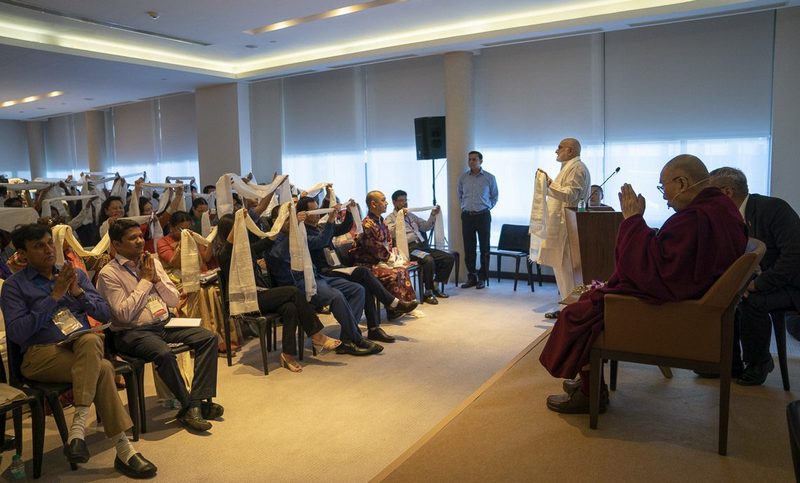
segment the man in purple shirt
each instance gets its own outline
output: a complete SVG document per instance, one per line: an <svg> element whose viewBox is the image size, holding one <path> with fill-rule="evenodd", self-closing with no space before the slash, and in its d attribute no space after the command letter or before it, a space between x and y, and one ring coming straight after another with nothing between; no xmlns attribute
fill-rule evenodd
<svg viewBox="0 0 800 483"><path fill-rule="evenodd" d="M116 346L121 352L153 362L160 377L182 405L176 419L187 427L197 431L208 431L212 425L206 420L219 418L224 411L221 405L209 402L216 394L217 364L217 339L215 334L200 327L176 328L165 329L165 325L170 317L169 308L178 305L180 294L155 256L144 251L144 240L139 226L134 220L119 219L109 227L108 235L117 254L99 273L98 290L109 302L111 309L112 330ZM187 390L179 369L175 355L169 347L168 343L184 343L194 351L194 374L191 391Z"/></svg>
<svg viewBox="0 0 800 483"><path fill-rule="evenodd" d="M132 427L131 419L119 399L114 379L115 373L111 363L103 358L104 346L102 336L93 332L87 332L71 341L65 342L73 332L89 329L87 314L100 321L107 321L110 315L109 305L95 290L84 273L67 264L60 269L55 266L55 249L50 228L45 225L32 224L19 227L11 234L14 245L28 260L27 267L8 278L2 289L2 307L9 341L18 345L23 353L21 371L24 377L33 381L48 383L73 383L75 411L64 452L71 463L86 463L90 456L85 441L85 428L90 406L93 402L102 416L105 434L114 442L117 453L115 469L132 478L147 478L156 475L157 468L133 448L124 432Z"/></svg>

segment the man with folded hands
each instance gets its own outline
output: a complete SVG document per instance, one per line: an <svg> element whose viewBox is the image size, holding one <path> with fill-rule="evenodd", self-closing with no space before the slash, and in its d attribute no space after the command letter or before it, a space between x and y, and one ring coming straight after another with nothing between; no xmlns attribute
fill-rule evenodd
<svg viewBox="0 0 800 483"><path fill-rule="evenodd" d="M127 476L134 478L148 478L156 475L157 468L133 448L124 432L132 428L132 421L119 398L114 380L115 372L111 363L103 357L104 347L102 334L87 331L90 327L87 316L106 322L110 316L109 304L97 293L84 272L75 269L68 263L59 268L55 266L56 254L50 227L39 224L29 224L16 228L11 235L13 244L27 259L27 266L9 278L2 287L2 306L8 339L21 347L22 354L21 373L29 380L46 383L72 383L75 411L64 452L70 463L86 463L90 456L85 440L85 429L90 406L94 403L103 420L104 433L114 442L116 450L115 468ZM68 341L70 333L74 339Z"/></svg>
<svg viewBox="0 0 800 483"><path fill-rule="evenodd" d="M164 328L170 317L169 308L178 305L180 294L155 256L144 251L144 239L136 221L121 219L111 225L108 234L117 256L100 271L97 288L111 306L112 329L116 346L119 351L154 363L159 376L182 405L176 419L187 427L197 431L208 431L213 426L206 420L219 418L223 413L223 406L209 401L216 395L217 363L217 339L215 334L200 327ZM184 343L194 351L194 372L191 391L187 390L179 370L175 355L169 347L169 343Z"/></svg>

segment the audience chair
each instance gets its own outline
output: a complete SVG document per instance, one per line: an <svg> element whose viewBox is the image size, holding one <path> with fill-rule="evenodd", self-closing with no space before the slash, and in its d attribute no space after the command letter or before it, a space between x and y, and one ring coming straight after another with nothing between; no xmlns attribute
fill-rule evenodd
<svg viewBox="0 0 800 483"><path fill-rule="evenodd" d="M11 386L24 391L38 400L43 412L45 401L50 409L57 426L63 445L67 445L68 428L59 396L63 393L71 389L72 385L68 383L42 383L26 379L21 373L22 353L19 346L6 337L6 344L8 356L9 376L9 382ZM70 462L70 466L73 471L78 469L77 464ZM34 442L34 451L37 451L36 446ZM15 432L17 423L15 418Z"/></svg>
<svg viewBox="0 0 800 483"><path fill-rule="evenodd" d="M653 305L631 296L612 294L605 295L604 331L600 334L591 351L590 394L590 428L597 429L600 399L602 363L604 359L720 373L719 438L718 454L725 455L727 450L728 423L732 358L734 312L743 292L752 278L765 251L763 242L750 238L746 253L733 263L701 299Z"/></svg>
<svg viewBox="0 0 800 483"><path fill-rule="evenodd" d="M127 377L126 382L129 405L129 410L135 429L138 421L138 432L142 434L147 433L146 402L144 390L144 374L147 361L132 355L126 354L118 351L114 343L113 333L108 329L105 330L105 345L107 353L114 357L118 357L128 365L134 377L130 378L136 380L135 385L135 393L130 388ZM177 355L181 353L191 351L190 347L181 343L171 343L169 345L172 352ZM138 417L134 416L133 412L135 407L138 407L139 414ZM133 398L138 398L137 404L131 402Z"/></svg>
<svg viewBox="0 0 800 483"><path fill-rule="evenodd" d="M29 406L31 415L33 458L33 475L36 480L41 476L45 427L45 417L43 407L43 398L41 394L29 388L24 388L25 397L0 404L0 417L3 423L3 430L1 434L5 434L5 424L7 412L12 411L15 441L15 450L17 454L23 454L22 419L24 406ZM0 385L7 385L6 373L0 356Z"/></svg>
<svg viewBox="0 0 800 483"><path fill-rule="evenodd" d="M226 353L227 362L229 367L232 365L231 342L231 318L243 322L252 324L257 328L259 337L264 374L268 376L268 361L267 356L268 352L272 350L273 340L276 336L276 328L277 324L280 319L280 315L273 313L263 314L256 312L231 316L228 299L228 289L227 282L220 272L219 283L220 281L220 295L222 300L223 316L223 324L225 337ZM303 359L304 336L302 329L298 324L298 333L299 359ZM275 344L277 347L277 340Z"/></svg>
<svg viewBox="0 0 800 483"><path fill-rule="evenodd" d="M450 249L449 246L446 246L438 249L446 252L453 256L454 260L454 273L455 277L454 282L457 288L459 283L460 263L460 254L458 251ZM431 229L430 234L426 232L421 233L424 238L426 243L432 238L434 229ZM442 284L443 290L446 282Z"/></svg>
<svg viewBox="0 0 800 483"><path fill-rule="evenodd" d="M796 481L800 481L800 399L787 404L786 412L791 451Z"/></svg>
<svg viewBox="0 0 800 483"><path fill-rule="evenodd" d="M517 285L521 259L526 260L528 276L528 283L531 287L532 292L535 291L534 287L532 271L532 266L535 262L530 261L528 257L530 246L529 226L525 225L502 224L501 231L497 248L489 250L489 257L493 255L497 256L497 280L500 281L502 261L502 257L510 257L515 259L514 291L517 291ZM537 262L536 264L537 276L540 286L542 286L541 267Z"/></svg>

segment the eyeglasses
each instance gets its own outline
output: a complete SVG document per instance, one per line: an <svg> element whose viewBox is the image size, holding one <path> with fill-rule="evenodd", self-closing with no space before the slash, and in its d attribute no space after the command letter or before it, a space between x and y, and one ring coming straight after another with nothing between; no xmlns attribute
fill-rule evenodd
<svg viewBox="0 0 800 483"><path fill-rule="evenodd" d="M664 184L659 184L658 186L657 184L657 189L663 194L665 193L665 189ZM681 177L679 176L674 178L669 182L673 182L679 179Z"/></svg>

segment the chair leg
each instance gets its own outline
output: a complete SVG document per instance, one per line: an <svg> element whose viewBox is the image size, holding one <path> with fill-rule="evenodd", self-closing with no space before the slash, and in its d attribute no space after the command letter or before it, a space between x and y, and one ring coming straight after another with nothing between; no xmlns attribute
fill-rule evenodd
<svg viewBox="0 0 800 483"><path fill-rule="evenodd" d="M460 254L456 253L454 266L455 264L455 281L456 289L459 283L460 267Z"/></svg>
<svg viewBox="0 0 800 483"><path fill-rule="evenodd" d="M22 419L22 407L18 407L12 410L12 417L14 430L15 444L16 453L21 455L23 452ZM5 414L3 416L5 419Z"/></svg>
<svg viewBox="0 0 800 483"><path fill-rule="evenodd" d="M126 386L126 392L128 403L128 410L133 423L132 433L133 437L133 441L138 441L141 433L141 411L139 407L139 389L136 375L134 371L123 375Z"/></svg>
<svg viewBox="0 0 800 483"><path fill-rule="evenodd" d="M63 445L67 445L68 429L62 406L61 405L57 393L50 393L45 395L52 414L57 426ZM70 463L70 467L74 471L78 469L77 463Z"/></svg>
<svg viewBox="0 0 800 483"><path fill-rule="evenodd" d="M539 286L542 287L543 285L542 281L541 266L539 263L536 263L536 267L538 282Z"/></svg>
<svg viewBox="0 0 800 483"><path fill-rule="evenodd" d="M144 386L144 365L136 365L133 366L137 382L138 404L140 415L140 433L143 434L147 432L147 420L145 399Z"/></svg>
<svg viewBox="0 0 800 483"><path fill-rule="evenodd" d="M600 382L603 368L603 362L599 350L592 349L590 357L590 393L589 397L590 401L590 429L597 429L599 412L601 386Z"/></svg>
<svg viewBox="0 0 800 483"><path fill-rule="evenodd" d="M223 317L223 322L226 356L227 364L229 368L232 364L231 331L231 325L230 316Z"/></svg>
<svg viewBox="0 0 800 483"><path fill-rule="evenodd" d="M528 277L528 285L530 285L532 293L533 292L535 292L535 285L533 281L532 268L532 263L526 256L526 265Z"/></svg>
<svg viewBox="0 0 800 483"><path fill-rule="evenodd" d="M609 383L610 390L615 391L617 386L618 361L612 359L610 362L610 385Z"/></svg>
<svg viewBox="0 0 800 483"><path fill-rule="evenodd" d="M265 375L268 375L267 352L267 340L264 339L270 339L269 334L270 333L269 320L266 325L266 326L259 324L259 335L261 352L264 372Z"/></svg>
<svg viewBox="0 0 800 483"><path fill-rule="evenodd" d="M770 314L773 324L773 330L775 334L776 343L778 354L779 364L781 372L783 387L785 391L790 391L790 383L788 373L786 338L785 313L782 312Z"/></svg>
<svg viewBox="0 0 800 483"><path fill-rule="evenodd" d="M718 452L720 456L725 456L727 452L728 426L729 420L730 393L731 373L730 362L727 367L722 369L720 381L720 396L719 419L719 443Z"/></svg>
<svg viewBox="0 0 800 483"><path fill-rule="evenodd" d="M517 290L518 278L520 263L520 258L516 256L515 261L516 261L515 268L514 285L513 290L515 291Z"/></svg>
<svg viewBox="0 0 800 483"><path fill-rule="evenodd" d="M497 280L498 284L500 282L501 268L502 256L498 255L497 256Z"/></svg>
<svg viewBox="0 0 800 483"><path fill-rule="evenodd" d="M302 361L304 356L304 337L305 335L302 326L298 325L297 330L297 338L298 348L299 360ZM284 329L285 331L285 326Z"/></svg>
<svg viewBox="0 0 800 483"><path fill-rule="evenodd" d="M45 418L41 400L37 399L30 402L32 425L32 438L33 460L33 473L34 479L40 478L42 470L45 422Z"/></svg>

